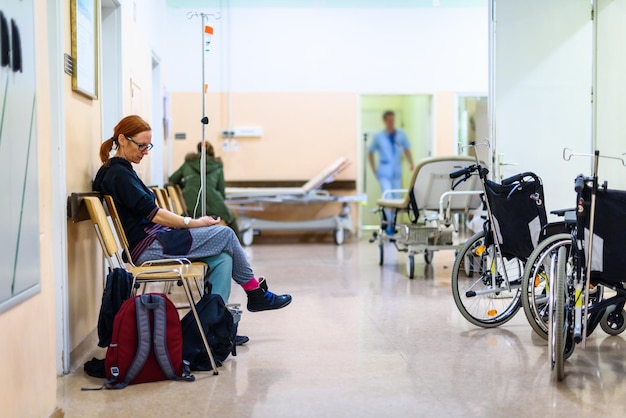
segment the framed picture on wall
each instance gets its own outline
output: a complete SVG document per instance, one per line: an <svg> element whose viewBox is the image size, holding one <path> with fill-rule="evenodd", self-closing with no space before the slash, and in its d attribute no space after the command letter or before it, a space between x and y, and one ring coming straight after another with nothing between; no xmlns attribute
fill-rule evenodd
<svg viewBox="0 0 626 418"><path fill-rule="evenodd" d="M94 100L98 98L98 0L70 0L71 28L71 53L73 62L72 83L72 89L77 92L85 96Z"/></svg>

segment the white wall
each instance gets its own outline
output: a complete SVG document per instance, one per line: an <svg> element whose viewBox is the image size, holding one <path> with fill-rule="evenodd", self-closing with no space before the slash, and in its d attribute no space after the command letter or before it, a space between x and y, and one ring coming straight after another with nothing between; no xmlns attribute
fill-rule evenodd
<svg viewBox="0 0 626 418"><path fill-rule="evenodd" d="M602 155L619 156L626 152L626 45L623 41L626 37L626 0L600 0L598 11L598 44L597 65L598 69L597 92L597 141L596 146L600 151ZM601 160L599 166L599 177L601 181L607 180L610 188L626 189L626 168L616 161Z"/></svg>
<svg viewBox="0 0 626 418"><path fill-rule="evenodd" d="M370 93L413 93L443 91L468 92L487 91L488 71L488 17L486 8L404 8L400 9L370 8L235 8L221 11L221 20L210 19L206 22L216 29L207 58L207 78L209 91L227 90L229 72L233 91L332 91ZM199 18L187 19L187 13L191 10L168 8L166 19L163 57L168 69L167 82L169 91L199 91L201 87L201 24ZM227 63L229 20L231 24L230 73ZM218 12L215 8L204 12Z"/></svg>
<svg viewBox="0 0 626 418"><path fill-rule="evenodd" d="M501 173L504 177L524 171L533 171L543 178L545 187L546 205L548 210L572 207L576 201L573 186L575 177L579 172L589 173L590 160L582 158L566 162L562 158L563 147L569 147L578 152L589 152L591 148L591 31L589 0L524 0L496 0L496 50L495 93L496 153L503 154L503 162L516 164L502 167Z"/></svg>
<svg viewBox="0 0 626 418"><path fill-rule="evenodd" d="M122 6L124 12L130 16L139 29L149 41L152 48L155 52L160 52L162 48L165 36L163 28L166 16L166 0L117 0Z"/></svg>

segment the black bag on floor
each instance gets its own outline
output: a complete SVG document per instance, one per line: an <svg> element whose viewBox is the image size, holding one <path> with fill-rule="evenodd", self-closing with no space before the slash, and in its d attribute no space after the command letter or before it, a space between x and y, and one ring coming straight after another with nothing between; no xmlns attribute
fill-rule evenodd
<svg viewBox="0 0 626 418"><path fill-rule="evenodd" d="M236 355L235 340L237 329L231 313L225 305L221 296L213 294L205 294L196 305L196 309L216 363L218 367L231 354ZM192 371L207 371L212 369L209 359L205 349L192 312L190 311L181 320L183 335L183 358L189 361Z"/></svg>
<svg viewBox="0 0 626 418"><path fill-rule="evenodd" d="M107 276L97 327L99 339L98 347L106 347L110 344L112 335L114 318L123 303L130 297L133 283L133 275L127 271L121 268L114 268Z"/></svg>

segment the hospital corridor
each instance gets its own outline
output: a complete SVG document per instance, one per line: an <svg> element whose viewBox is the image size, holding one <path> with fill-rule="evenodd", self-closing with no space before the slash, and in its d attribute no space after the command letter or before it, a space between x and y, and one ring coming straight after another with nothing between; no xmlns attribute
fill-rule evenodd
<svg viewBox="0 0 626 418"><path fill-rule="evenodd" d="M259 271L273 272L273 284L285 287L288 283L295 299L288 314L245 315L241 331L250 334L251 342L221 368L219 375L199 374L195 383L162 382L128 387L125 393L81 392L79 388L95 384L81 370L59 379L58 395L66 416L98 416L127 413L133 416L180 416L339 417L396 415L414 417L496 416L506 409L509 416L526 416L579 414L585 416L622 416L620 400L624 395L622 359L623 340L597 332L584 354L577 357L571 368L575 376L562 387L549 387L550 372L546 365L547 342L534 336L521 313L503 327L493 330L479 329L468 323L457 311L450 297L449 272L453 258L451 252L441 252L431 267L420 262L417 278L409 282L394 256L381 271L373 254L375 249L367 242L354 242L337 248L327 241L322 243L262 245L252 247L249 253ZM614 390L603 389L603 385L613 386Z"/></svg>
<svg viewBox="0 0 626 418"><path fill-rule="evenodd" d="M0 236L0 418L183 417L305 418L328 417L622 417L626 415L626 157L625 132L626 61L622 41L626 35L626 0L0 0Z"/></svg>

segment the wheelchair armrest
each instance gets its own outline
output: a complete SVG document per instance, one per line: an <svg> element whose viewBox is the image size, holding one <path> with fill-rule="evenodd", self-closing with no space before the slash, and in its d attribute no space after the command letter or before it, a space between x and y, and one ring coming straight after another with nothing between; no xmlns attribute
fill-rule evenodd
<svg viewBox="0 0 626 418"><path fill-rule="evenodd" d="M564 209L554 210L550 212L551 214L562 217L568 212L572 212L571 211L575 212L575 208L567 208L569 209Z"/></svg>
<svg viewBox="0 0 626 418"><path fill-rule="evenodd" d="M575 225L577 222L576 210L571 210L566 212L565 212L564 216L565 220L565 223L569 225Z"/></svg>

